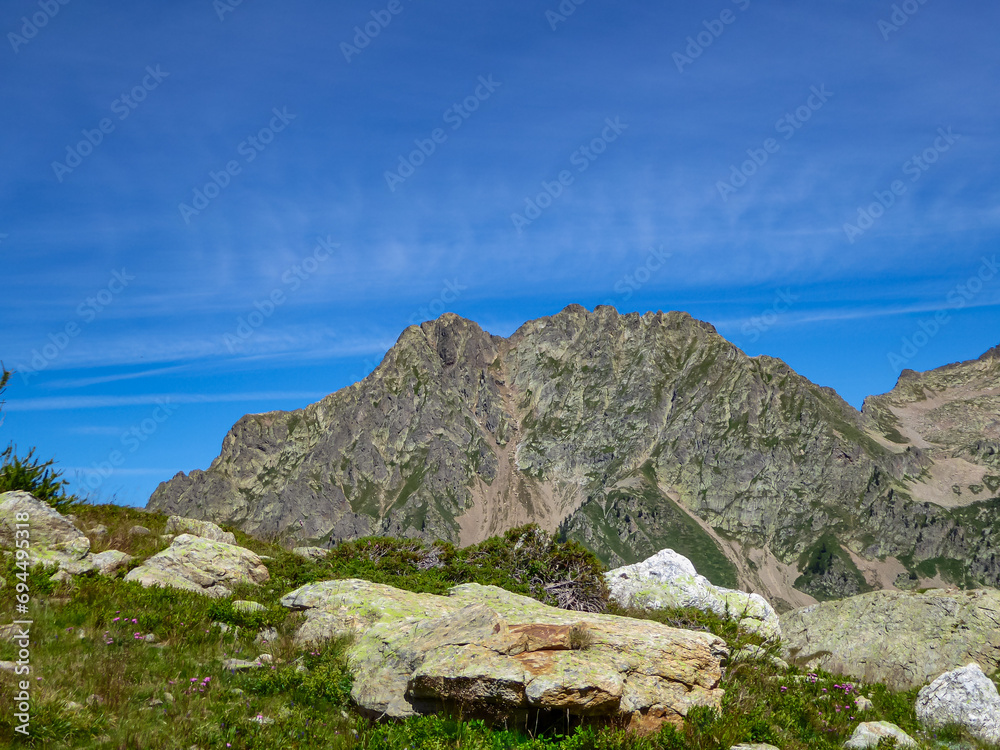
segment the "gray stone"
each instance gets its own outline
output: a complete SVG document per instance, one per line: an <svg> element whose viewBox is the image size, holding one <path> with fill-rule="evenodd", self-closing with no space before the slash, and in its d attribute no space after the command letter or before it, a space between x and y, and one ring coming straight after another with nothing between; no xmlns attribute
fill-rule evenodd
<svg viewBox="0 0 1000 750"><path fill-rule="evenodd" d="M296 547L292 549L292 553L307 560L320 560L325 559L329 556L329 551L327 548L319 547Z"/></svg>
<svg viewBox="0 0 1000 750"><path fill-rule="evenodd" d="M945 673L920 690L916 704L917 719L926 727L934 729L950 724L958 724L964 727L976 738L985 743L1000 744L1000 696L994 683L986 676L978 665L973 663L962 668Z"/></svg>
<svg viewBox="0 0 1000 750"><path fill-rule="evenodd" d="M28 555L30 564L40 563L62 567L72 567L83 572L88 568L87 560L90 549L90 539L72 523L47 504L25 492L15 491L0 494L0 547L15 548L18 513L27 514L30 519Z"/></svg>
<svg viewBox="0 0 1000 750"><path fill-rule="evenodd" d="M564 711L571 715L622 717L634 730L652 731L666 722L680 725L691 706L720 706L721 660L728 654L724 642L709 633L678 630L650 621L557 609L495 587L470 584L454 587L448 597L414 593L351 578L306 585L284 596L280 602L289 609L306 612L306 620L295 637L303 645L341 635L356 635L347 652L353 678L352 699L367 713L396 718L437 711L443 706L476 706L513 714L531 708Z"/></svg>
<svg viewBox="0 0 1000 750"><path fill-rule="evenodd" d="M143 526L139 525L133 525L129 530L129 534L132 536L147 536L153 533L147 528Z"/></svg>
<svg viewBox="0 0 1000 750"><path fill-rule="evenodd" d="M260 668L263 665L259 662L232 658L233 659L225 659L222 663L223 669L231 671L243 671Z"/></svg>
<svg viewBox="0 0 1000 750"><path fill-rule="evenodd" d="M241 612L248 613L263 611L267 611L265 606L253 601L243 600L236 600L232 602L234 609Z"/></svg>
<svg viewBox="0 0 1000 750"><path fill-rule="evenodd" d="M896 689L909 689L921 686L945 672L976 661L989 673L996 671L1000 658L1000 591L982 589L973 591L935 590L919 593L883 590L835 601L829 601L785 613L781 618L786 659L810 670L818 668L869 682L883 682Z"/></svg>
<svg viewBox="0 0 1000 750"><path fill-rule="evenodd" d="M871 700L861 694L854 697L855 706L859 712L862 712L872 710L874 706Z"/></svg>
<svg viewBox="0 0 1000 750"><path fill-rule="evenodd" d="M782 670L789 670L789 665L785 661L772 654L766 649L760 646L754 645L748 645L742 647L734 652L730 658L730 662L734 664L743 661L766 661L776 668Z"/></svg>
<svg viewBox="0 0 1000 750"><path fill-rule="evenodd" d="M0 661L0 671L4 671L14 673L17 668L17 664L12 661Z"/></svg>
<svg viewBox="0 0 1000 750"><path fill-rule="evenodd" d="M665 549L644 561L612 570L605 574L612 600L626 607L647 607L657 609L680 607L689 607L713 613L725 619L737 621L743 630L763 636L766 640L780 640L781 633L778 614L762 596L715 586L706 578L698 573L689 559L670 549Z"/></svg>
<svg viewBox="0 0 1000 750"><path fill-rule="evenodd" d="M49 577L51 580L57 583L71 583L73 580L73 575L66 570L61 569Z"/></svg>
<svg viewBox="0 0 1000 750"><path fill-rule="evenodd" d="M132 556L117 550L108 550L91 556L91 561L102 575L111 576L120 570L128 566L134 559Z"/></svg>
<svg viewBox="0 0 1000 750"><path fill-rule="evenodd" d="M881 739L891 737L896 739L899 747L916 747L916 742L900 728L892 723L884 721L865 722L858 725L849 740L845 743L844 747L853 750L876 747Z"/></svg>
<svg viewBox="0 0 1000 750"><path fill-rule="evenodd" d="M129 572L124 580L140 582L144 586L167 586L205 594L212 597L224 597L231 594L231 587L239 583L261 583L270 577L267 569L256 554L243 548L186 534L182 534L176 538L169 548L146 560L144 564Z"/></svg>
<svg viewBox="0 0 1000 750"><path fill-rule="evenodd" d="M173 515L168 518L165 529L165 533L174 535L189 534L212 540L234 545L236 544L236 536L231 532L223 531L219 526L212 522Z"/></svg>
<svg viewBox="0 0 1000 750"><path fill-rule="evenodd" d="M279 635L276 629L272 628L263 628L257 635L254 642L263 645L268 645L278 640Z"/></svg>

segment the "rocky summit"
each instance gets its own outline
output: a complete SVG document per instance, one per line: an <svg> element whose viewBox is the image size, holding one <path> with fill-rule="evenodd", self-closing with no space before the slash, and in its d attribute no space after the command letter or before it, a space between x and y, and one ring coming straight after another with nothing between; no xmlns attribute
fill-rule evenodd
<svg viewBox="0 0 1000 750"><path fill-rule="evenodd" d="M995 418L1000 390L1000 361L995 354L921 374L905 370L893 392L867 400L861 412L772 356L749 357L708 325L680 312L623 315L604 305L591 312L575 304L553 316L528 322L508 338L490 335L475 323L451 314L407 329L370 376L299 411L246 415L231 429L210 468L176 476L160 486L149 500L149 509L227 524L293 545L326 546L335 541L372 534L441 539L465 546L528 521L580 541L612 567L635 563L667 547L688 558L713 584L762 593L781 611L875 589L1000 583L993 518L1000 507L1000 422Z"/></svg>

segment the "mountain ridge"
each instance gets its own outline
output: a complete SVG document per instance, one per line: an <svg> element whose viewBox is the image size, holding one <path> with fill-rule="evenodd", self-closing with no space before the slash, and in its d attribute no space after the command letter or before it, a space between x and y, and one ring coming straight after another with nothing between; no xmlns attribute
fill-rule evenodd
<svg viewBox="0 0 1000 750"><path fill-rule="evenodd" d="M893 392L868 398L858 412L832 389L816 385L773 356L749 357L709 325L681 312L620 314L612 308L571 305L557 314L526 322L507 338L486 333L478 324L450 313L404 330L378 367L366 378L298 411L246 415L231 429L210 469L178 475L154 491L149 508L236 525L249 533L322 543L369 534L438 538L466 545L529 521L587 544L609 564L632 563L668 546L689 557L714 582L762 592L786 608L833 596L939 578L938 557L946 570L978 559L977 577L997 578L995 559L975 557L982 545L953 530L982 527L982 520L965 518L983 491L949 496L940 483L957 471L984 483L992 466L959 429L944 436L969 445L944 449L911 426L918 388L970 389L966 380L1000 383L996 354L952 366L951 375L902 374Z"/></svg>

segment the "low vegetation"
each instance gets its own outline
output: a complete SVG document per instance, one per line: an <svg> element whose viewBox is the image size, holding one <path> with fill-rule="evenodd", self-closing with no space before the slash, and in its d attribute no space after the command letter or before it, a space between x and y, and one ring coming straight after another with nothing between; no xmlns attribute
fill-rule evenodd
<svg viewBox="0 0 1000 750"><path fill-rule="evenodd" d="M291 638L301 619L277 604L282 594L308 581L359 576L417 591L444 593L451 584L469 581L498 585L550 602L559 598L551 582L574 579L587 582L592 600L606 606L606 591L595 585L601 568L584 549L558 541L529 526L463 550L396 539L370 538L338 545L325 561L306 560L276 546L238 534L240 543L268 556L273 578L264 586L239 588L231 597L217 600L179 590L152 588L94 574L57 586L40 567L31 571L34 702L29 740L14 734L11 711L0 712L0 736L14 737L14 746L54 748L231 748L235 749L306 748L537 750L724 750L741 742L766 742L787 750L840 748L860 720L890 720L932 747L978 747L955 730L933 737L920 731L913 708L916 693L895 693L880 685L858 685L827 674L778 669L771 661L777 650L773 645L754 658L730 664L725 671L723 711L692 709L684 726L641 737L603 720L526 729L502 728L448 714L382 723L353 711L343 639L303 650ZM167 543L158 539L166 518L128 508L85 505L73 509L81 527L106 526L108 538L133 555L146 556ZM732 651L759 642L732 623L698 610L626 610L610 606L611 614L655 620L671 626L711 631L726 640ZM274 658L269 666L244 672L225 669L224 659L255 659L264 652ZM13 676L0 672L0 705L12 705L15 688ZM9 585L0 590L0 611L13 612L13 590ZM264 604L264 610L249 613L232 606L240 598ZM853 700L860 692L872 700L873 708L859 712ZM127 530L138 523L156 532L148 536L130 536ZM10 554L3 559L3 577L10 582L15 572ZM589 648L588 632L575 633L573 648ZM0 640L0 659L13 659L14 645Z"/></svg>

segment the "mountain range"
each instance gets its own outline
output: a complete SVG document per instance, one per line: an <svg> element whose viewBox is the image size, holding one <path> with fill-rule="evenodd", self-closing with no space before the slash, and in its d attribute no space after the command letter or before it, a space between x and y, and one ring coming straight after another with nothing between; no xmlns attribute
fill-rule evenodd
<svg viewBox="0 0 1000 750"><path fill-rule="evenodd" d="M750 357L706 324L682 312L621 314L607 305L591 311L574 304L557 314L526 323L506 339L452 313L406 329L370 376L298 411L246 415L224 437L221 452L208 469L179 474L156 488L149 509L228 524L269 539L319 545L375 533L468 545L528 522L579 541L611 566L637 562L668 546L687 557L714 583L764 593L780 610L880 588L1000 584L995 519L1000 500L1000 346L975 360L920 373L904 370L892 392L867 398L860 413L831 389L815 385L775 357Z"/></svg>

